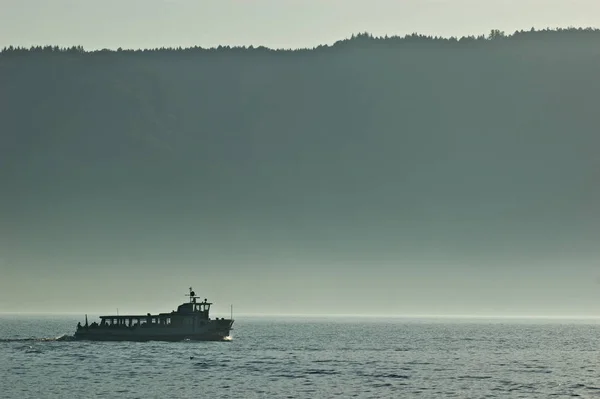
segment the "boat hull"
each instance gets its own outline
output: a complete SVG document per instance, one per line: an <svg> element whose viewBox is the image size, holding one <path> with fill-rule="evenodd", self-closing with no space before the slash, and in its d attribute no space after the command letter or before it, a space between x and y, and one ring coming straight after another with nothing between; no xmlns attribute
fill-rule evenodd
<svg viewBox="0 0 600 399"><path fill-rule="evenodd" d="M231 320L216 320L211 323L207 323L204 327L198 328L148 327L150 328L139 327L134 328L126 327L106 328L96 327L82 327L76 331L74 338L78 340L103 341L135 341L139 342L148 341L181 341L185 340L206 341L223 341L228 339L233 321Z"/></svg>

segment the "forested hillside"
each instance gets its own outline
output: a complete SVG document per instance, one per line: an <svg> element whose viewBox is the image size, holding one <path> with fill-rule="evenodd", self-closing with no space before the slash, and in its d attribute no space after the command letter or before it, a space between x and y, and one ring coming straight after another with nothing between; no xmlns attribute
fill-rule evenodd
<svg viewBox="0 0 600 399"><path fill-rule="evenodd" d="M6 48L0 55L0 207L4 252L11 259L74 257L72 261L94 257L139 256L196 256L197 252L234 248L245 257L268 256L268 248L285 249L287 256L325 258L346 254L377 256L405 251L453 254L486 251L593 251L600 228L600 156L600 32L591 28L521 32L508 36L496 31L485 37L450 39L413 35L402 38L374 38L366 34L310 50L272 50L264 48L170 49L85 52L82 48Z"/></svg>

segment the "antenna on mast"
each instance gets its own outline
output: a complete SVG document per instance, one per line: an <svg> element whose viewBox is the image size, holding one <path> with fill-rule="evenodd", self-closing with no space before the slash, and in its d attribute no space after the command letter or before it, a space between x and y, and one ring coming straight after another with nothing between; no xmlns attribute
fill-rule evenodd
<svg viewBox="0 0 600 399"><path fill-rule="evenodd" d="M196 301L196 296L195 292L194 292L192 287L189 287L189 294L184 295L190 297L190 303L195 303Z"/></svg>

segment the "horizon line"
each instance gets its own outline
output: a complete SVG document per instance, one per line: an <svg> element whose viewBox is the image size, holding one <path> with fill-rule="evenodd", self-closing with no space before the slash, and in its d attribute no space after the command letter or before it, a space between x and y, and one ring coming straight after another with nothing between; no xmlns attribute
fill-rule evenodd
<svg viewBox="0 0 600 399"><path fill-rule="evenodd" d="M237 316L246 318L273 318L277 317L286 318L362 318L372 319L376 318L389 319L487 319L508 320L512 319L525 320L529 319L534 320L600 320L600 315L537 315L533 314L525 315L519 315L501 314L493 315L471 314L345 314L341 313L321 314L279 313L238 313ZM103 315L106 313L87 312L8 312L0 311L0 316L9 315L38 316L57 316L61 315L78 316L87 314L92 316Z"/></svg>

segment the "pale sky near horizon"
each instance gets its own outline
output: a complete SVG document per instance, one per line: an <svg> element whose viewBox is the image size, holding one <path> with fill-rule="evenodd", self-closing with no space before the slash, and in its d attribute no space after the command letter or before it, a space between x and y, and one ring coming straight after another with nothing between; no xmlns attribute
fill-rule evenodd
<svg viewBox="0 0 600 399"><path fill-rule="evenodd" d="M246 0L0 0L0 46L58 45L62 46L81 45L90 50L101 48L149 48L172 46L264 45L275 48L312 47L321 44L329 44L355 33L367 31L377 35L403 35L415 32L431 35L456 36L484 34L495 28L511 33L519 29L574 26L579 27L600 27L600 0L416 0Z"/></svg>

